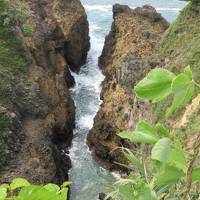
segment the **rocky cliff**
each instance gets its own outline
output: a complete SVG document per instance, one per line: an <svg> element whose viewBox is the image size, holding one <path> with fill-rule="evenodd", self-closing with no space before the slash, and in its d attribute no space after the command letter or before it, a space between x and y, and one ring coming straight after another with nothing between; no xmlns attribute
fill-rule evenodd
<svg viewBox="0 0 200 200"><path fill-rule="evenodd" d="M122 146L134 148L134 146L130 146L127 141L123 140L115 134L121 131L134 128L137 121L144 116L149 119L150 117L150 108L149 104L137 100L133 95L133 89L136 82L143 78L148 71L159 64L157 60L153 58L153 54L156 50L156 46L159 42L168 25L167 21L159 14L156 11L153 7L145 6L141 8L137 8L133 10L126 6L115 5L113 8L113 17L114 21L110 32L106 39L104 48L101 56L99 59L99 64L105 76L105 79L102 86L101 98L103 102L94 120L94 125L87 138L88 144L96 160L106 168L112 170L121 168L116 163L124 163L126 162L118 147Z"/></svg>
<svg viewBox="0 0 200 200"><path fill-rule="evenodd" d="M15 177L24 177L32 182L43 183L55 181L61 182L67 179L67 172L70 167L70 160L67 154L67 148L72 140L75 116L75 108L74 103L70 96L69 88L74 85L74 80L70 72L69 68L74 71L78 71L80 67L86 60L87 52L89 48L88 24L85 11L79 0L75 0L71 1L67 0L32 0L23 4L30 12L28 23L30 30L25 29L19 21L15 28L15 32L7 27L0 23L0 40L1 44L0 51L0 93L1 91L0 103L0 182L6 182ZM18 1L13 1L13 3L18 3Z"/></svg>

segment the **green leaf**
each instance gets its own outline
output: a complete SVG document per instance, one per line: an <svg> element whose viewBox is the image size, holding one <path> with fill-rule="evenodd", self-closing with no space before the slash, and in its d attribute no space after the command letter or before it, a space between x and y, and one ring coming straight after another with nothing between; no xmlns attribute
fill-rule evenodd
<svg viewBox="0 0 200 200"><path fill-rule="evenodd" d="M193 80L193 74L191 69L190 66L187 66L184 70L184 74L191 80Z"/></svg>
<svg viewBox="0 0 200 200"><path fill-rule="evenodd" d="M181 170L182 170L186 172L187 168L187 163L184 153L182 149L175 148L171 148L169 152L169 157L167 163L176 167Z"/></svg>
<svg viewBox="0 0 200 200"><path fill-rule="evenodd" d="M138 200L148 200L146 199L151 200L157 200L157 198L155 192L150 189L150 188L146 186L147 187L142 188L142 189L139 193L136 198Z"/></svg>
<svg viewBox="0 0 200 200"><path fill-rule="evenodd" d="M0 184L0 189L5 188L5 189L9 189L11 187L7 184L2 184L1 186Z"/></svg>
<svg viewBox="0 0 200 200"><path fill-rule="evenodd" d="M69 181L67 181L63 183L62 186L63 187L67 187L71 185L73 183Z"/></svg>
<svg viewBox="0 0 200 200"><path fill-rule="evenodd" d="M170 132L160 123L158 123L155 128L156 128L158 134L162 135L166 137L170 137Z"/></svg>
<svg viewBox="0 0 200 200"><path fill-rule="evenodd" d="M50 183L46 185L45 184L44 188L49 191L52 192L57 193L60 189L60 187L55 184L52 184Z"/></svg>
<svg viewBox="0 0 200 200"><path fill-rule="evenodd" d="M11 188L9 189L14 190L18 188L29 186L30 184L26 179L20 178L16 178L11 182L10 187Z"/></svg>
<svg viewBox="0 0 200 200"><path fill-rule="evenodd" d="M181 74L177 76L178 77L174 79L172 83L172 90L174 94L174 98L171 106L168 110L168 115L173 113L175 109L180 108L182 106L184 106L191 100L194 93L194 89L195 87L193 81L188 78L188 76L183 73L181 73Z"/></svg>
<svg viewBox="0 0 200 200"><path fill-rule="evenodd" d="M157 68L155 69L154 69L142 80L137 84L135 88L135 92L137 97L146 100L153 100L151 101L156 102L160 101L165 98L169 95L171 94L171 85L173 80L176 76L171 72L167 70L161 68Z"/></svg>
<svg viewBox="0 0 200 200"><path fill-rule="evenodd" d="M137 131L148 132L150 134L155 134L156 136L156 131L153 126L148 123L144 121L141 121L137 124L136 129Z"/></svg>
<svg viewBox="0 0 200 200"><path fill-rule="evenodd" d="M68 189L69 188L63 188L61 189L59 195L60 193L59 200L66 200L67 199Z"/></svg>
<svg viewBox="0 0 200 200"><path fill-rule="evenodd" d="M200 168L197 168L193 170L192 176L192 180L195 181L200 182Z"/></svg>
<svg viewBox="0 0 200 200"><path fill-rule="evenodd" d="M125 131L118 134L121 138L128 139L133 142L148 144L155 144L158 140L159 138L157 134L155 129L150 125L147 123L143 121L140 121L137 126L135 131L131 132Z"/></svg>
<svg viewBox="0 0 200 200"><path fill-rule="evenodd" d="M41 186L31 185L23 188L22 188L19 194L20 198L21 196L21 199L25 200L30 198L28 197L32 197L30 196L36 192L41 189Z"/></svg>
<svg viewBox="0 0 200 200"><path fill-rule="evenodd" d="M159 172L155 181L155 183L158 187L159 186L167 184L171 184L175 183L181 179L181 178L185 176L184 172L181 170L180 170L173 166L166 165L164 169Z"/></svg>
<svg viewBox="0 0 200 200"><path fill-rule="evenodd" d="M0 200L5 200L7 196L7 189L5 188L0 188Z"/></svg>
<svg viewBox="0 0 200 200"><path fill-rule="evenodd" d="M25 195L23 196L23 200L37 200L35 199L40 200L59 200L59 196L56 193L52 192L51 192L47 190L43 187L36 187L31 188L31 190L28 189L30 186L24 188L26 192L22 195Z"/></svg>
<svg viewBox="0 0 200 200"><path fill-rule="evenodd" d="M153 160L157 160L161 162L166 162L168 158L169 154L170 144L170 139L168 138L163 138L159 140L154 146L151 153L151 157Z"/></svg>
<svg viewBox="0 0 200 200"><path fill-rule="evenodd" d="M130 187L132 186L124 185L119 185L118 191L119 189L119 194L122 198L124 200L133 200L134 198L134 192L133 194L134 190Z"/></svg>

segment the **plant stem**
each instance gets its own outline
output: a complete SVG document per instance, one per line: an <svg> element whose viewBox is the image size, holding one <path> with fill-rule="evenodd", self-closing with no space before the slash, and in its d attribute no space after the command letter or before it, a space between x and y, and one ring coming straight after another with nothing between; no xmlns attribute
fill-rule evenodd
<svg viewBox="0 0 200 200"><path fill-rule="evenodd" d="M200 133L197 137L197 138L194 143L194 153L189 165L187 172L186 188L186 190L183 194L183 198L181 199L185 200L188 200L188 198L187 198L191 189L192 183L192 175L195 163L196 160L200 151Z"/></svg>
<svg viewBox="0 0 200 200"><path fill-rule="evenodd" d="M193 82L196 86L200 88L200 84L199 84L193 80Z"/></svg>

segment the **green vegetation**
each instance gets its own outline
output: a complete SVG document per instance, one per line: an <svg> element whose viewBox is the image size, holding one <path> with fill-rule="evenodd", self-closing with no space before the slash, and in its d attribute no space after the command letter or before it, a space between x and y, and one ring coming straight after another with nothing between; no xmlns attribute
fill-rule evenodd
<svg viewBox="0 0 200 200"><path fill-rule="evenodd" d="M34 185L30 184L27 180L21 178L17 178L12 181L10 185L6 184L0 185L0 200L49 200L67 200L68 188L68 187L71 183L70 182L66 182L60 187L55 184L50 183L46 185Z"/></svg>
<svg viewBox="0 0 200 200"><path fill-rule="evenodd" d="M13 9L9 10L10 6L9 1L1 0L0 1L0 45L0 94L1 92L0 102L8 104L12 100L13 96L13 90L12 88L16 86L17 82L23 78L25 76L26 72L26 61L23 48L22 47L19 40L16 37L14 23L15 21L10 13L11 13ZM13 22L12 23L8 23L9 19Z"/></svg>
<svg viewBox="0 0 200 200"><path fill-rule="evenodd" d="M171 24L169 28L166 32L162 40L158 50L158 56L160 60L164 62L166 68L175 73L178 73L182 71L184 67L190 65L194 74L195 81L200 79L200 39L199 35L200 31L200 12L199 8L200 4L199 0L198 1L189 3L181 12L175 21ZM172 101L172 97L168 97L168 99L164 101L158 103L153 106L153 110L154 116L157 121L165 121L165 113ZM170 116L170 120L175 120L183 113L184 109L178 109L174 114ZM196 88L195 90L195 94L199 93L200 89Z"/></svg>
<svg viewBox="0 0 200 200"><path fill-rule="evenodd" d="M15 7L9 1L5 0L0 0L0 109L2 105L6 109L13 108L12 105L16 100L15 89L19 84L24 82L27 70L26 65L26 61L23 48L22 49L21 43L16 36L15 29L16 19L22 19L22 17L16 17L18 16L22 16L22 14L17 14L14 19L15 10L19 7ZM3 112L4 113L0 113L0 167L4 163L6 159L5 157L7 149L7 145L8 133L12 124L12 122L7 115ZM11 1L16 3L18 1Z"/></svg>
<svg viewBox="0 0 200 200"><path fill-rule="evenodd" d="M162 124L152 125L144 121L140 121L134 132L125 131L118 134L119 136L132 142L141 144L141 149L134 154L128 149L122 148L123 153L132 165L126 167L132 172L126 179L122 179L116 183L116 190L106 197L119 198L125 200L163 200L168 199L185 200L192 199L197 200L200 196L200 192L195 187L200 180L200 169L198 157L200 150L200 133L197 134L197 139L193 141L192 148L192 152L186 152L184 149L184 140L179 139L184 136L174 134L165 128ZM169 95L173 95L173 99L171 107L168 109L167 114L172 114L176 109L184 106L191 101L194 94L194 87L200 87L193 79L193 74L189 66L184 69L184 71L177 75L167 70L161 68L157 68L151 71L143 80L139 82L135 88L135 93L137 97L146 100L150 100L153 102L157 102L167 98ZM188 132L188 136L192 133ZM153 145L152 149L149 145Z"/></svg>
<svg viewBox="0 0 200 200"><path fill-rule="evenodd" d="M177 18L170 26L166 32L161 43L159 50L159 55L158 55L161 60L165 60L167 57L168 62L168 66L170 70L176 73L182 71L183 67L188 65L192 66L192 70L196 70L194 76L197 81L200 77L200 40L199 36L200 30L200 18L199 11L196 5L189 3L189 5L181 11L181 14Z"/></svg>

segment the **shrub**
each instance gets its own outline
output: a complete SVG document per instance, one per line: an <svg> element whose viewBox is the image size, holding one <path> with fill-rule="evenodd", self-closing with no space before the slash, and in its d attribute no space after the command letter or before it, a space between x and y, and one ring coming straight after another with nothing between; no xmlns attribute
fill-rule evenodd
<svg viewBox="0 0 200 200"><path fill-rule="evenodd" d="M33 185L29 183L26 179L18 178L17 178L12 181L10 185L6 184L4 184L0 185L0 200L67 200L68 188L67 188L70 184L70 182L65 182L60 188L58 185L50 183L46 185Z"/></svg>
<svg viewBox="0 0 200 200"><path fill-rule="evenodd" d="M192 144L193 149L192 153L186 152L183 150L184 142L180 135L174 135L161 124L152 125L145 121L140 121L133 132L125 131L118 134L119 136L132 142L141 144L141 148L134 154L129 149L121 148L125 156L130 161L130 165L126 166L131 170L131 174L126 179L122 179L116 182L116 190L108 195L107 198L119 198L125 200L144 200L177 199L185 200L192 199L197 200L199 197L199 191L192 186L199 182L200 182L200 170L198 158L200 151L200 134L197 135L197 139ZM200 87L200 85L194 81L192 71L188 65L183 72L177 75L167 70L160 68L153 69L147 76L136 85L135 89L135 93L138 98L151 101L155 103L165 99L170 95L173 95L173 102L167 112L168 116L172 114L175 110L184 106L191 101L193 96L195 87ZM151 149L150 154L147 152Z"/></svg>

